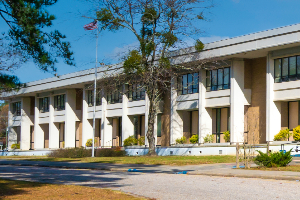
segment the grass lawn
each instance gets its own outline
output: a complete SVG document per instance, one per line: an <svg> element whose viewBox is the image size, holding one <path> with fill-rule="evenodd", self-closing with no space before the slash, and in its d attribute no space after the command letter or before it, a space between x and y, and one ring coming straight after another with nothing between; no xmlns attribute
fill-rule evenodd
<svg viewBox="0 0 300 200"><path fill-rule="evenodd" d="M46 184L33 182L17 181L10 180L0 179L0 199L21 199L25 200L38 199L46 200L51 199L70 199L74 200L91 199L122 199L126 200L133 199L137 200L140 199L146 199L144 198L136 197L116 191L111 190L107 189L102 189L82 186L66 185Z"/></svg>
<svg viewBox="0 0 300 200"><path fill-rule="evenodd" d="M250 170L258 170L273 171L289 171L300 172L300 165L289 165L291 166L281 167L271 167L273 168L260 167L250 168Z"/></svg>
<svg viewBox="0 0 300 200"><path fill-rule="evenodd" d="M77 162L100 163L124 164L135 164L158 165L192 165L203 164L226 163L231 163L235 162L235 156L159 156L155 157L143 156L128 156L124 157L98 157L90 158L92 157L82 158L61 158L39 157L20 157L20 159L35 161L56 161L60 162L64 161L71 162ZM13 156L11 157L0 157L0 159L17 159L19 156Z"/></svg>

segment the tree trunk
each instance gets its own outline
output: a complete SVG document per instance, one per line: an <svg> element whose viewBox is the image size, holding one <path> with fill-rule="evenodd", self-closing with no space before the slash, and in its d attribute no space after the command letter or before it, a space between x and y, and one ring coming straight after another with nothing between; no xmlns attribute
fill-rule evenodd
<svg viewBox="0 0 300 200"><path fill-rule="evenodd" d="M155 149L155 137L154 132L155 118L157 113L156 108L155 100L156 96L156 84L154 83L152 83L152 87L149 87L152 89L150 89L148 94L149 102L149 107L148 120L148 124L147 137L149 145L149 150L148 155L151 156L155 156L157 155Z"/></svg>

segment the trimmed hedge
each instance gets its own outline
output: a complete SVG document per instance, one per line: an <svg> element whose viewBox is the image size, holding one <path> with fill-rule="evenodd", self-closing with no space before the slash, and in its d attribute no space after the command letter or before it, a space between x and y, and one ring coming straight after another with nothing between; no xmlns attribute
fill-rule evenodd
<svg viewBox="0 0 300 200"><path fill-rule="evenodd" d="M126 151L125 150L121 150L121 147L117 147L115 148L110 148L96 149L95 156L98 157L122 157L126 155Z"/></svg>

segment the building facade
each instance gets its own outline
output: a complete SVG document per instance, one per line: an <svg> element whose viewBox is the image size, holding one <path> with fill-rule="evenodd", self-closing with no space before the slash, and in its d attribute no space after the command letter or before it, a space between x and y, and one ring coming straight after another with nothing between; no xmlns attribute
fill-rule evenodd
<svg viewBox="0 0 300 200"><path fill-rule="evenodd" d="M288 26L206 44L202 53L195 52L193 48L182 50L172 53L170 61L174 64L191 63L196 65L200 60L210 58L224 60L223 65L213 69L203 69L198 73L188 73L172 78L171 91L165 95L155 122L155 128L156 146L170 146L175 144L177 139L184 136L188 139L196 133L199 137L199 145L204 144L206 135L213 135L213 143L225 143L224 132L230 131L230 143L261 143L272 142L275 136L280 130L288 128L292 129L300 124L299 112L300 86L300 24ZM9 147L15 143L20 143L21 150L38 149L52 149L85 146L86 141L93 137L93 89L94 69L92 69L27 83L27 87L13 93L3 94L3 98L9 102ZM144 136L147 131L148 109L149 104L146 93L134 87L131 93L126 92L128 86L121 85L118 92L111 93L98 88L96 95L96 113L95 134L96 146L107 147L123 145L123 141L130 136L138 138ZM107 71L105 67L97 68L99 78Z"/></svg>

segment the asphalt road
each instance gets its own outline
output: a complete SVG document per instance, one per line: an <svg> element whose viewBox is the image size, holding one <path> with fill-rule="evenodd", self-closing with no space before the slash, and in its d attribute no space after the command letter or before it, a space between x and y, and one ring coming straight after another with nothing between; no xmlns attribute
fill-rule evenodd
<svg viewBox="0 0 300 200"><path fill-rule="evenodd" d="M104 188L109 188L147 197L161 199L182 199L186 200L195 199L298 199L300 192L300 182L296 181L286 181L243 178L236 178L214 177L195 175L182 175L176 174L154 173L124 172L114 172L90 170L61 169L57 168L10 166L2 165L0 168L0 177L8 179L60 184L70 184Z"/></svg>

